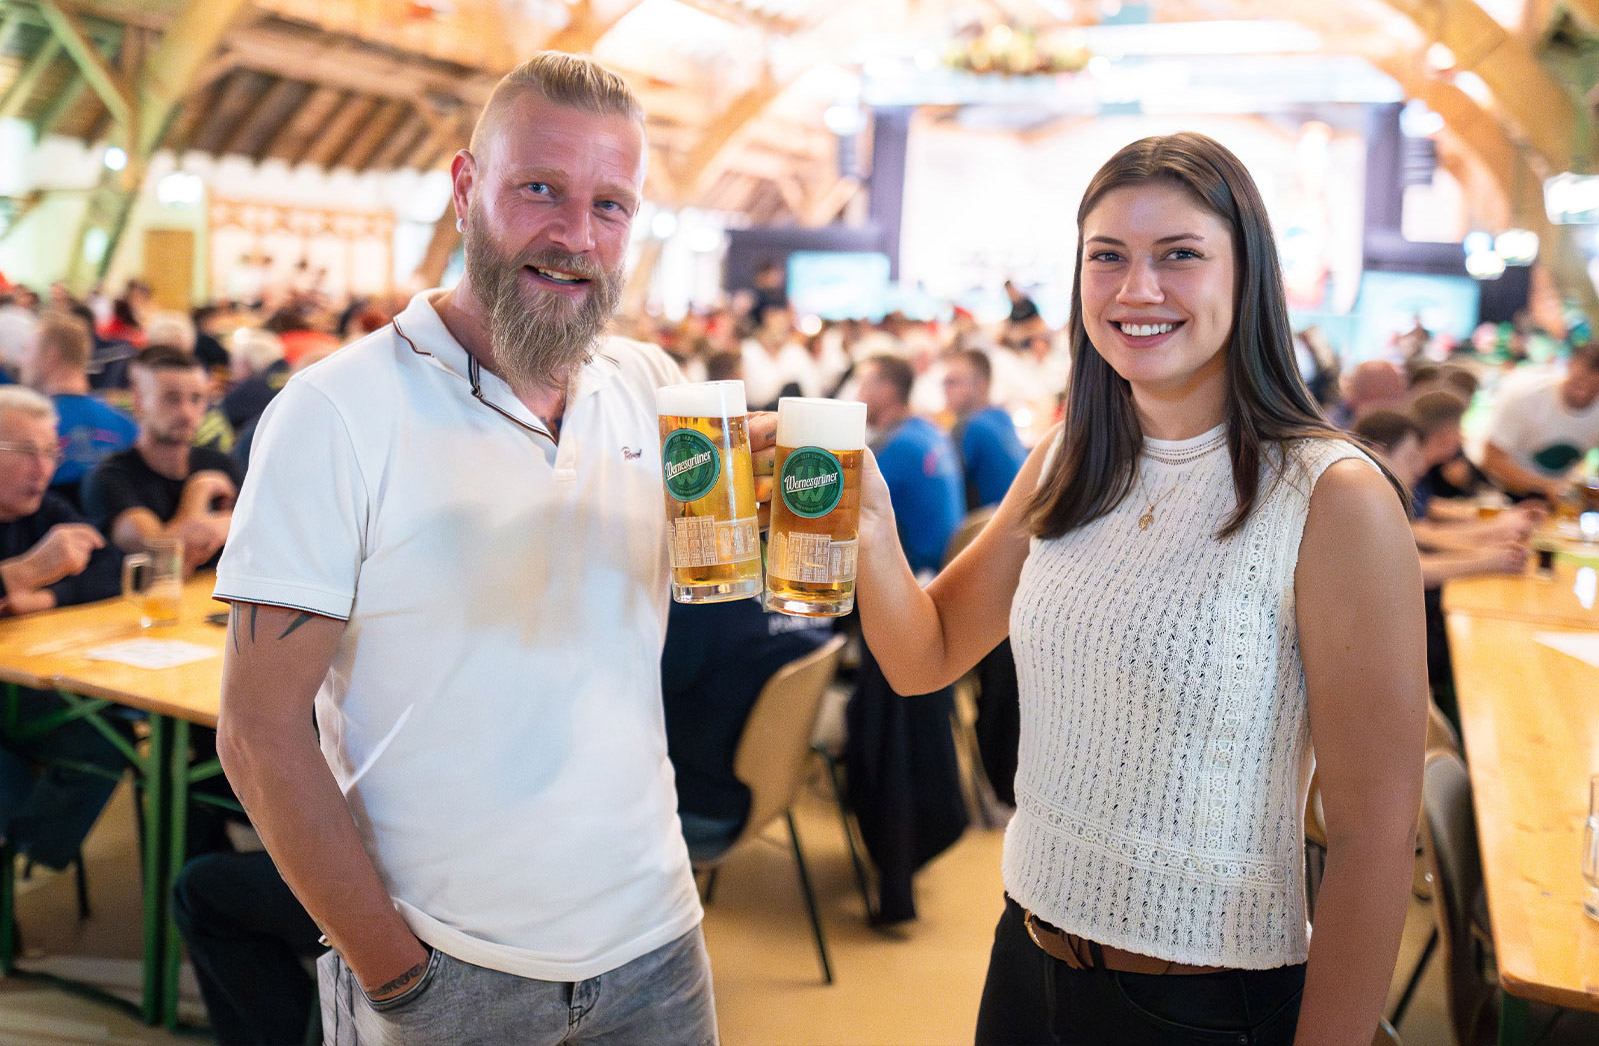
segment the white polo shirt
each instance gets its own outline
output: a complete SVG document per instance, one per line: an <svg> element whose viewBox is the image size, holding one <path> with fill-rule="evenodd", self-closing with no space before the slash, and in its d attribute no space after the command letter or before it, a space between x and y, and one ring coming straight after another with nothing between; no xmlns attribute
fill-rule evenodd
<svg viewBox="0 0 1599 1046"><path fill-rule="evenodd" d="M421 940L459 959L522 976L568 981L597 977L690 931L702 915L678 821L661 704L658 661L666 623L668 573L655 388L679 379L676 367L658 348L612 338L581 372L569 397L558 447L502 380L480 371L482 396L523 425L472 397L468 356L423 294L414 298L396 322L293 377L264 414L217 577L217 598L299 608L348 622L315 704L322 748L395 906Z"/></svg>

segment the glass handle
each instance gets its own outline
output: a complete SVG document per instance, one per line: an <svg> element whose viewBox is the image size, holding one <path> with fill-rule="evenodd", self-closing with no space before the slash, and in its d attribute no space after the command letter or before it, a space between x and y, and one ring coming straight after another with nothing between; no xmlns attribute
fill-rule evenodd
<svg viewBox="0 0 1599 1046"><path fill-rule="evenodd" d="M130 599L139 594L148 584L148 575L151 559L147 553L136 553L125 557L122 566L122 583L121 588L123 598ZM145 572L141 579L141 571Z"/></svg>

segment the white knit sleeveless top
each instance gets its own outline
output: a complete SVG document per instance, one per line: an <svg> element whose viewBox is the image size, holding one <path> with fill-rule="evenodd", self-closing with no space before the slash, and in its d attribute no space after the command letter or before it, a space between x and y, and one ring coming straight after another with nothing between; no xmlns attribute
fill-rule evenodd
<svg viewBox="0 0 1599 1046"><path fill-rule="evenodd" d="M1328 465L1363 452L1343 441L1307 440L1286 444L1263 465L1257 507L1239 532L1223 541L1215 535L1236 504L1225 425L1183 442L1146 439L1133 492L1109 514L1053 540L1034 539L1014 600L1009 627L1020 684L1021 726L1015 814L1005 838L1002 878L1016 901L1052 924L1101 943L1181 963L1259 969L1305 961L1308 949L1303 873L1303 804L1310 772L1308 716L1295 613L1294 573L1312 488ZM1154 500L1154 524L1141 532L1137 522Z"/></svg>

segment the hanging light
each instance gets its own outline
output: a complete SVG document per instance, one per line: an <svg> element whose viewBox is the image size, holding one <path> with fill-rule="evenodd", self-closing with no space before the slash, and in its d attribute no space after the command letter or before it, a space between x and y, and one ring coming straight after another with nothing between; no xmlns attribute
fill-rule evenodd
<svg viewBox="0 0 1599 1046"><path fill-rule="evenodd" d="M1500 278L1506 269L1505 260L1493 250L1469 253L1465 260L1465 267L1471 277L1478 280L1491 280Z"/></svg>
<svg viewBox="0 0 1599 1046"><path fill-rule="evenodd" d="M1503 258L1506 265L1513 266L1528 266L1537 258L1540 245L1538 234L1534 231L1522 228L1512 228L1499 233L1494 239L1493 250Z"/></svg>
<svg viewBox="0 0 1599 1046"><path fill-rule="evenodd" d="M103 165L108 169L115 172L121 172L127 165L127 154L122 148L115 146L109 146L103 154Z"/></svg>

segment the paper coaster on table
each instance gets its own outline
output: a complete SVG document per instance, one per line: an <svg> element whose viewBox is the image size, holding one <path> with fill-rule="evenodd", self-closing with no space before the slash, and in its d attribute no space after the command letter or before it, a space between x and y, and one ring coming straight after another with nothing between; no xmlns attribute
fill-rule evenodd
<svg viewBox="0 0 1599 1046"><path fill-rule="evenodd" d="M1568 632L1541 632L1534 635L1535 641L1569 656L1576 658L1599 668L1599 632L1578 633Z"/></svg>
<svg viewBox="0 0 1599 1046"><path fill-rule="evenodd" d="M178 640L139 638L107 645L90 650L84 655L87 659L112 661L146 669L163 669L175 667L217 656L218 652L213 648Z"/></svg>

